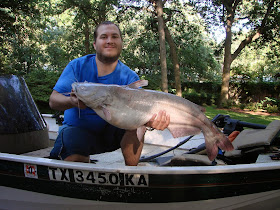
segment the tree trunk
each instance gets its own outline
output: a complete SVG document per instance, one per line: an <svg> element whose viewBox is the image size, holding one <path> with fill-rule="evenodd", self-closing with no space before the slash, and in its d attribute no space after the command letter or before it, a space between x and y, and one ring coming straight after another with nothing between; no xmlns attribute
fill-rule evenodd
<svg viewBox="0 0 280 210"><path fill-rule="evenodd" d="M168 92L168 88L167 69L166 55L165 38L164 26L163 13L163 5L162 0L156 0L156 4L155 7L157 15L158 23L159 40L160 44L160 57L161 69L162 87L162 91L167 92Z"/></svg>
<svg viewBox="0 0 280 210"><path fill-rule="evenodd" d="M176 95L181 97L182 96L181 83L181 76L179 64L178 58L176 50L176 46L172 38L169 30L165 24L165 33L167 41L170 47L170 53L172 60L174 70L175 80L176 91Z"/></svg>
<svg viewBox="0 0 280 210"><path fill-rule="evenodd" d="M84 36L85 34L85 50L86 54L90 54L90 41L89 36L90 32L89 34L89 28L88 21L89 20L85 21Z"/></svg>
<svg viewBox="0 0 280 210"><path fill-rule="evenodd" d="M220 107L226 104L228 100L230 75L230 67L232 62L231 53L232 32L232 26L234 19L234 11L232 5L227 5L227 12L226 29L225 48L223 71L222 79L222 83L220 96L220 100L218 106Z"/></svg>
<svg viewBox="0 0 280 210"><path fill-rule="evenodd" d="M221 91L221 95L220 102L219 106L222 106L227 102L228 98L229 88L230 72L231 60L231 49L232 33L231 29L232 23L230 20L227 20L226 34L225 45L224 66L223 64L223 68L222 82Z"/></svg>

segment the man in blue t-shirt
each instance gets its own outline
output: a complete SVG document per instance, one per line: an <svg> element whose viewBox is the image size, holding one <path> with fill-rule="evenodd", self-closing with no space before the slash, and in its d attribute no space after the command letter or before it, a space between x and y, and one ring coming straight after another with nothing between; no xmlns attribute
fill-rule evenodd
<svg viewBox="0 0 280 210"><path fill-rule="evenodd" d="M115 127L109 124L101 118L91 109L78 99L71 91L71 84L74 82L90 82L108 84L127 85L140 79L138 75L120 61L118 60L123 46L122 38L120 30L116 24L106 21L96 27L94 34L94 47L96 51L96 55L92 54L75 59L67 65L57 82L50 97L49 103L51 108L57 110L64 111L64 121L59 130L59 134L57 138L53 149L50 154L51 158L61 159L69 161L89 162L89 155L107 152L115 150L121 147L126 165L137 165L143 148L144 138L139 141L136 135L136 130L126 131ZM169 125L170 117L163 110L153 116L146 126L159 130L164 130Z"/></svg>

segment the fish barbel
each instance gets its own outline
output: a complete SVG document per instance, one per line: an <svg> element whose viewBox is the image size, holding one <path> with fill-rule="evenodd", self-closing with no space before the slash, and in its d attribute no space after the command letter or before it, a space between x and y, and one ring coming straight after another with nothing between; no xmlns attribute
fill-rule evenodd
<svg viewBox="0 0 280 210"><path fill-rule="evenodd" d="M207 154L210 160L214 160L218 152L218 147L226 151L233 150L233 146L226 136L206 117L202 111L201 107L188 100L178 96L171 94L158 91L144 89L139 87L145 86L148 84L148 80L140 80L128 85L112 85L84 82L76 82L72 84L73 90L79 100L92 109L102 118L109 123L119 128L127 130L133 130L137 129L137 134L139 141L145 133L145 124L151 119L153 115L159 113L159 111L164 110L170 115L170 121L168 129L174 138L191 135L196 135L202 131L204 136Z"/></svg>

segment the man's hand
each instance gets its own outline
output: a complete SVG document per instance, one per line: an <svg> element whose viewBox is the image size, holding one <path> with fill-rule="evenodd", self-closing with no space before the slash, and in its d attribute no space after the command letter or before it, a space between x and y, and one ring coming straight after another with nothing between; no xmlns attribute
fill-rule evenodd
<svg viewBox="0 0 280 210"><path fill-rule="evenodd" d="M170 117L167 113L166 115L166 111L161 111L157 114L154 114L152 118L150 120L145 126L153 128L157 130L163 130L167 128L170 122Z"/></svg>
<svg viewBox="0 0 280 210"><path fill-rule="evenodd" d="M88 107L80 100L79 100L73 91L73 89L71 93L70 92L70 97L72 105L81 109L84 109Z"/></svg>
<svg viewBox="0 0 280 210"><path fill-rule="evenodd" d="M126 165L135 166L138 164L141 153L144 143L144 136L146 131L144 126L140 127L144 129L139 129L140 133L138 133L138 129L136 130L130 130L126 131L121 142L121 147L122 151L125 161ZM166 112L161 110L158 114L154 114L150 120L150 121L145 124L145 126L153 128L159 130L163 130L167 128L170 122L170 116L166 114Z"/></svg>

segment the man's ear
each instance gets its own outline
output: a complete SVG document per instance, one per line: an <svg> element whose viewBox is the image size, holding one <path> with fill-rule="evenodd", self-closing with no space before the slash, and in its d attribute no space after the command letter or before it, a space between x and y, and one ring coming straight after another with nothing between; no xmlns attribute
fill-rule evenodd
<svg viewBox="0 0 280 210"><path fill-rule="evenodd" d="M93 46L96 51L95 42L93 42Z"/></svg>

